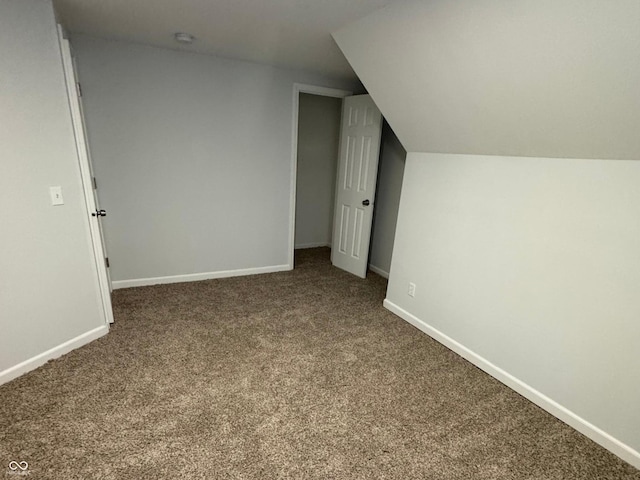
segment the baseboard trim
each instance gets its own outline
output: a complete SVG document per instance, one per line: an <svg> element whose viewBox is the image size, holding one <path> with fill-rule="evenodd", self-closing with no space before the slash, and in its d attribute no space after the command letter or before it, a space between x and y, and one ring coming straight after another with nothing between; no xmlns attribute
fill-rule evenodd
<svg viewBox="0 0 640 480"><path fill-rule="evenodd" d="M272 266L253 268L200 273L158 277L113 281L112 288L116 289L163 284L180 283L232 277L250 275L270 273L292 270L289 264Z"/></svg>
<svg viewBox="0 0 640 480"><path fill-rule="evenodd" d="M526 383L510 374L458 342L385 298L383 305L390 311L428 335L515 391L608 450L640 470L640 453L589 422L532 387Z"/></svg>
<svg viewBox="0 0 640 480"><path fill-rule="evenodd" d="M48 361L59 357L93 341L105 335L110 331L108 325L103 325L78 336L44 352L5 370L0 373L0 385L8 382L47 363Z"/></svg>
<svg viewBox="0 0 640 480"><path fill-rule="evenodd" d="M319 242L315 243L310 243L295 245L294 249L306 249L310 248L327 247L331 247L331 243L322 242Z"/></svg>
<svg viewBox="0 0 640 480"><path fill-rule="evenodd" d="M389 278L389 272L386 271L382 269L371 264L368 265L369 270L387 279Z"/></svg>

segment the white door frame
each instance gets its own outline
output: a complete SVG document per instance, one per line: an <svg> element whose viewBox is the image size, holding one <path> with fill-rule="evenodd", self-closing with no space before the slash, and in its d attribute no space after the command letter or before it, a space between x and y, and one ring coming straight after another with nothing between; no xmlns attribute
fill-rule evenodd
<svg viewBox="0 0 640 480"><path fill-rule="evenodd" d="M75 139L79 170L86 210L86 223L94 256L96 280L101 299L105 324L109 326L113 321L113 314L110 287L105 262L105 257L100 230L98 225L99 217L91 217L91 212L96 212L96 202L93 191L93 182L90 171L88 152L83 129L83 125L78 96L73 63L69 46L62 27L58 24L58 33L64 74Z"/></svg>
<svg viewBox="0 0 640 480"><path fill-rule="evenodd" d="M342 98L353 95L352 91L298 83L294 83L293 90L292 134L291 176L290 185L290 210L289 233L289 261L288 266L290 270L294 268L295 232L295 222L297 183L297 171L298 129L299 107L299 93L305 93L336 98Z"/></svg>

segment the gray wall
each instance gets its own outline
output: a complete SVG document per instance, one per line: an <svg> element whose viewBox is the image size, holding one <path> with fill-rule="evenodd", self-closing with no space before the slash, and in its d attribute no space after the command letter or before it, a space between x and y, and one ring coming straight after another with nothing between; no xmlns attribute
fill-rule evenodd
<svg viewBox="0 0 640 480"><path fill-rule="evenodd" d="M334 36L350 63L408 151L554 157L640 159L640 88L640 64L638 60L640 4L637 0L512 0L507 2L503 0L415 0L396 3L338 31Z"/></svg>
<svg viewBox="0 0 640 480"><path fill-rule="evenodd" d="M304 248L331 245L336 175L340 130L342 99L301 93L299 99L298 140L295 234L295 248Z"/></svg>
<svg viewBox="0 0 640 480"><path fill-rule="evenodd" d="M0 4L0 130L0 226L0 382L6 370L103 325L102 310L88 228L88 216L84 201L53 11L51 2L39 0L3 0ZM50 206L49 186L62 185L65 205Z"/></svg>
<svg viewBox="0 0 640 480"><path fill-rule="evenodd" d="M287 265L288 257L292 129L292 97L294 82L349 89L355 86L301 72L284 70L269 66L81 36L71 38L79 60L88 132L99 186L98 193L102 207L109 211L105 221L106 242L114 281Z"/></svg>
<svg viewBox="0 0 640 480"><path fill-rule="evenodd" d="M402 145L386 121L384 122L381 139L381 147L372 233L369 263L378 273L388 276L390 268L403 178L406 153Z"/></svg>
<svg viewBox="0 0 640 480"><path fill-rule="evenodd" d="M640 450L640 383L638 379L640 324L638 289L640 285L640 162L474 156L408 153L388 293L388 300L630 447ZM416 284L415 299L407 295L409 281Z"/></svg>

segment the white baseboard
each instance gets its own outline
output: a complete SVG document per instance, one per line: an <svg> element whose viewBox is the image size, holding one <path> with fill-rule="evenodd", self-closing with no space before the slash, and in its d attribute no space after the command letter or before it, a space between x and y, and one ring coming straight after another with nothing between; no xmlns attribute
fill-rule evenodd
<svg viewBox="0 0 640 480"><path fill-rule="evenodd" d="M316 243L311 243L301 244L295 245L294 249L306 249L310 248L327 247L331 247L331 243L322 242L318 242Z"/></svg>
<svg viewBox="0 0 640 480"><path fill-rule="evenodd" d="M50 360L57 358L67 353L107 334L109 330L109 326L103 325L87 332L44 352L18 364L5 370L0 373L0 385L8 382L20 376L45 364Z"/></svg>
<svg viewBox="0 0 640 480"><path fill-rule="evenodd" d="M383 305L389 310L481 369L515 391L608 450L640 470L640 453L589 422L545 395L474 352L385 298Z"/></svg>
<svg viewBox="0 0 640 480"><path fill-rule="evenodd" d="M387 279L389 278L389 272L382 270L382 269L371 264L369 264L368 267L371 271Z"/></svg>
<svg viewBox="0 0 640 480"><path fill-rule="evenodd" d="M253 268L200 273L169 276L146 278L135 279L115 281L112 282L112 288L115 289L163 284L179 283L224 278L239 276L251 275L277 272L291 270L291 266L287 265L272 266Z"/></svg>

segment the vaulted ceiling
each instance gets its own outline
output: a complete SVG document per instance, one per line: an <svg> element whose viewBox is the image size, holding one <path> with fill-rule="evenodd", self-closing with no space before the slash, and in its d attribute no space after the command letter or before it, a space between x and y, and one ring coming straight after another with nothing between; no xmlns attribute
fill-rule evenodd
<svg viewBox="0 0 640 480"><path fill-rule="evenodd" d="M407 150L420 152L615 159L640 159L640 0L408 0L377 11L333 34L337 42Z"/></svg>
<svg viewBox="0 0 640 480"><path fill-rule="evenodd" d="M71 32L156 46L271 64L283 67L312 71L339 78L356 79L355 75L331 36L333 31L376 10L400 0L53 0L61 23ZM183 46L174 41L174 32L188 32L197 38L191 46Z"/></svg>

